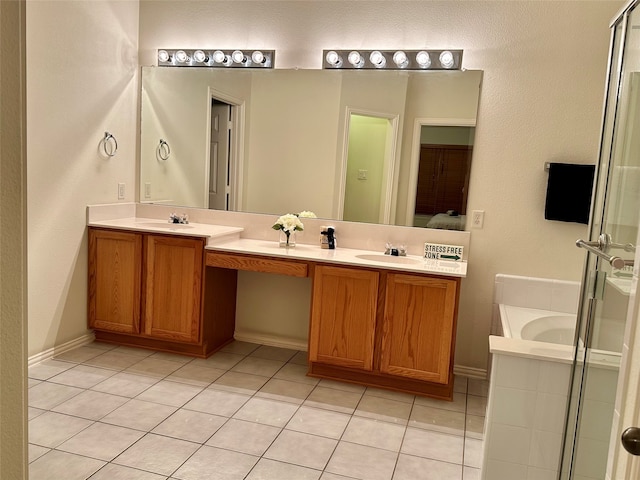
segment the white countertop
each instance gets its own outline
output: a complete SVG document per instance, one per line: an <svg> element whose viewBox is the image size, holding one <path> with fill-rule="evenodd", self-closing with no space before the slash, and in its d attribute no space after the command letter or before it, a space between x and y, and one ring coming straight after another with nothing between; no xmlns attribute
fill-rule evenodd
<svg viewBox="0 0 640 480"><path fill-rule="evenodd" d="M157 233L207 238L206 250L247 254L255 254L277 258L285 258L366 267L371 267L413 273L430 274L465 278L467 273L467 261L428 260L414 255L395 257L386 255L382 252L339 247L335 250L323 249L317 244L298 244L291 248L280 247L279 242L260 239L240 238L244 228L200 223L174 224L158 219L135 217L88 221L89 226L150 233Z"/></svg>
<svg viewBox="0 0 640 480"><path fill-rule="evenodd" d="M398 270L415 273L432 274L466 278L467 268L467 262L439 260L427 260L419 256L391 257L380 252L356 249L338 248L334 250L322 249L319 245L299 244L292 248L279 247L279 242L254 239L241 238L234 240L225 240L207 245L206 250L224 252L257 254L274 257L322 262L356 266Z"/></svg>
<svg viewBox="0 0 640 480"><path fill-rule="evenodd" d="M177 224L157 219L133 217L108 220L92 221L87 223L90 226L151 233L158 233L179 235L186 236L203 237L207 238L207 244L225 239L238 239L244 228L199 223Z"/></svg>

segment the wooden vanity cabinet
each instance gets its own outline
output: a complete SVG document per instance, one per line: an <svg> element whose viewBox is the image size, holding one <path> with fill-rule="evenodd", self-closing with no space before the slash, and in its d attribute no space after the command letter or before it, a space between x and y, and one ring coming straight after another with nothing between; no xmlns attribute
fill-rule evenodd
<svg viewBox="0 0 640 480"><path fill-rule="evenodd" d="M204 240L200 238L187 238L172 236L145 235L145 261L144 278L143 317L144 331L147 336L174 341L199 343L202 303L202 285Z"/></svg>
<svg viewBox="0 0 640 480"><path fill-rule="evenodd" d="M95 228L89 228L89 327L95 330L96 339L109 342L205 357L233 339L237 272L233 270L205 271L204 258L205 238L130 232Z"/></svg>
<svg viewBox="0 0 640 480"><path fill-rule="evenodd" d="M382 373L443 384L448 384L450 377L450 369L453 359L452 349L456 314L457 284L456 280L401 274L388 274L386 281L385 309L382 326L380 361L380 369Z"/></svg>
<svg viewBox="0 0 640 480"><path fill-rule="evenodd" d="M95 329L123 333L136 334L140 332L140 311L142 256L142 235L129 232L89 229L89 274L88 309L89 327Z"/></svg>
<svg viewBox="0 0 640 480"><path fill-rule="evenodd" d="M431 396L451 400L453 393L453 354L460 280L424 275L407 274L389 271L316 265L315 269L309 342L309 373L313 376L341 380Z"/></svg>
<svg viewBox="0 0 640 480"><path fill-rule="evenodd" d="M379 272L359 269L319 265L315 267L309 342L309 361L369 371L373 370L375 326L376 321Z"/></svg>

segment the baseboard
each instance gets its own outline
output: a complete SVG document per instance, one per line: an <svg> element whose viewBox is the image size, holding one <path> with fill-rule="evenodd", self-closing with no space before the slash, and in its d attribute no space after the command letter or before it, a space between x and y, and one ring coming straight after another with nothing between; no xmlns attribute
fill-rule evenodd
<svg viewBox="0 0 640 480"><path fill-rule="evenodd" d="M281 336L271 335L248 331L239 331L235 330L234 339L238 341L242 341L246 342L304 351L308 351L308 345L306 340L295 339ZM483 380L487 378L487 370L459 365L454 365L454 374L471 378L479 379Z"/></svg>
<svg viewBox="0 0 640 480"><path fill-rule="evenodd" d="M265 345L283 348L293 349L301 351L308 351L308 346L307 341L303 340L280 336L264 334L250 331L236 331L234 333L234 340Z"/></svg>
<svg viewBox="0 0 640 480"><path fill-rule="evenodd" d="M93 342L95 337L93 331L75 339L49 349L37 354L33 355L28 358L28 366L32 366L39 363L70 350Z"/></svg>
<svg viewBox="0 0 640 480"><path fill-rule="evenodd" d="M477 368L458 365L454 365L454 374L471 378L486 380L487 376L487 369L481 369Z"/></svg>

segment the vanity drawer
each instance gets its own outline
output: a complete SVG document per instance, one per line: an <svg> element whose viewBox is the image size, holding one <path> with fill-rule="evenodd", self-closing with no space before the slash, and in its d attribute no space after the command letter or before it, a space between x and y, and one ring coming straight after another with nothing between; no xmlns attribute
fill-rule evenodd
<svg viewBox="0 0 640 480"><path fill-rule="evenodd" d="M208 252L206 255L206 266L224 268L236 270L242 270L285 275L299 277L308 277L308 265L307 263L273 259L264 257L258 257L254 255L248 256L227 253L215 252Z"/></svg>

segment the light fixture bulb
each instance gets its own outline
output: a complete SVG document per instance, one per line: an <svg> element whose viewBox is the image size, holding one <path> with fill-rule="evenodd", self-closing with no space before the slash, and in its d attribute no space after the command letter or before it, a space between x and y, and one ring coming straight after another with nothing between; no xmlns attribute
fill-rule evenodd
<svg viewBox="0 0 640 480"><path fill-rule="evenodd" d="M372 51L369 57L371 63L377 68L383 68L386 64L386 60L382 53L379 51Z"/></svg>
<svg viewBox="0 0 640 480"><path fill-rule="evenodd" d="M217 63L223 63L225 59L225 53L220 50L215 50L212 56L214 62Z"/></svg>
<svg viewBox="0 0 640 480"><path fill-rule="evenodd" d="M334 67L340 67L342 64L342 59L339 54L335 51L328 51L325 57L326 62L330 65Z"/></svg>
<svg viewBox="0 0 640 480"><path fill-rule="evenodd" d="M448 69L452 68L454 65L454 58L453 53L447 50L440 53L439 60L442 67Z"/></svg>
<svg viewBox="0 0 640 480"><path fill-rule="evenodd" d="M257 50L252 53L251 57L253 62L257 64L262 64L266 62L266 58L262 52L258 50Z"/></svg>
<svg viewBox="0 0 640 480"><path fill-rule="evenodd" d="M180 63L185 63L189 60L189 56L187 54L184 50L180 50L176 52L175 56L176 60Z"/></svg>
<svg viewBox="0 0 640 480"><path fill-rule="evenodd" d="M406 68L408 65L408 58L405 52L403 51L396 51L393 56L393 61L399 69L400 68Z"/></svg>
<svg viewBox="0 0 640 480"><path fill-rule="evenodd" d="M231 56L233 62L238 63L242 63L246 62L246 58L243 52L239 50L234 50Z"/></svg>
<svg viewBox="0 0 640 480"><path fill-rule="evenodd" d="M197 50L193 53L193 57L196 62L200 63L204 63L208 61L208 58L206 54L201 50Z"/></svg>
<svg viewBox="0 0 640 480"><path fill-rule="evenodd" d="M364 59L360 54L359 52L355 51L351 51L348 56L348 60L351 65L356 68L362 68L364 64Z"/></svg>
<svg viewBox="0 0 640 480"><path fill-rule="evenodd" d="M167 62L170 60L170 56L168 52L165 50L159 50L158 53L158 60L161 62Z"/></svg>
<svg viewBox="0 0 640 480"><path fill-rule="evenodd" d="M431 59L428 52L424 51L421 51L416 54L416 63L422 68L429 68L431 65Z"/></svg>

